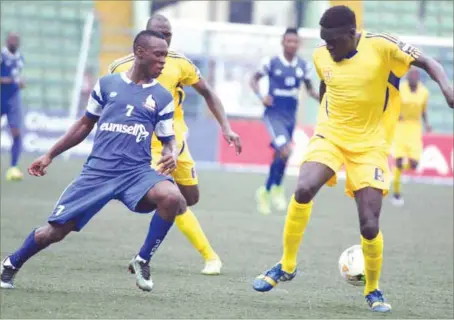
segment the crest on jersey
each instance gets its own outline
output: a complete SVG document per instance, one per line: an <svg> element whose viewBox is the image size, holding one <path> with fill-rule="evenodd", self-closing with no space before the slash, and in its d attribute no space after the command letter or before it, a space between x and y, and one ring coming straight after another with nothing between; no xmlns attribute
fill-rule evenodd
<svg viewBox="0 0 454 320"><path fill-rule="evenodd" d="M117 92L111 92L109 95L110 98L113 98L117 96Z"/></svg>
<svg viewBox="0 0 454 320"><path fill-rule="evenodd" d="M150 109L151 111L155 111L156 105L156 103L152 95L149 95L146 99L144 103L143 104L144 107Z"/></svg>
<svg viewBox="0 0 454 320"><path fill-rule="evenodd" d="M328 67L324 67L326 68L323 68L322 73L325 81L329 81L331 80L333 75L332 73L332 69Z"/></svg>
<svg viewBox="0 0 454 320"><path fill-rule="evenodd" d="M276 76L278 76L282 74L282 71L280 69L276 69L274 73L275 73Z"/></svg>

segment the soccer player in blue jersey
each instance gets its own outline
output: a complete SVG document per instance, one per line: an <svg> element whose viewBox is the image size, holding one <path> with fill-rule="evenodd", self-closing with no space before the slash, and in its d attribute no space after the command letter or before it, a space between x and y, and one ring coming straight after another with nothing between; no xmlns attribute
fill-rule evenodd
<svg viewBox="0 0 454 320"><path fill-rule="evenodd" d="M1 117L7 116L8 123L13 141L11 151L11 165L6 174L6 179L12 181L17 181L22 180L23 174L17 166L22 148L21 129L22 124L21 97L20 91L24 87L24 83L21 77L24 61L23 57L19 51L20 41L19 35L12 33L7 34L6 46L1 49L1 75L0 79L1 87L0 91Z"/></svg>
<svg viewBox="0 0 454 320"><path fill-rule="evenodd" d="M46 170L55 157L83 141L97 123L97 130L92 151L87 160L80 175L65 189L58 200L46 226L33 230L19 249L4 259L1 264L1 288L13 288L14 277L26 261L51 244L60 241L72 231L78 231L111 200L119 200L131 210L138 213L156 212L152 217L148 234L142 247L131 263L136 279L137 286L144 291L150 291L153 286L148 263L152 255L163 241L176 216L186 210L186 202L168 174L176 167L176 151L173 127L174 104L171 94L159 84L155 78L161 73L167 56L168 46L162 34L152 31L142 31L135 38L133 48L135 59L133 67L127 72L105 76L99 80L92 91L86 112L48 152L33 162L29 169L29 174L40 177L46 174ZM158 172L151 168L151 137L154 132L164 145L161 158L158 165Z"/></svg>
<svg viewBox="0 0 454 320"><path fill-rule="evenodd" d="M296 55L300 44L297 28L288 28L282 38L283 53L273 57L264 59L260 68L251 79L251 86L254 92L260 99L265 107L264 118L265 123L272 140L271 145L275 151L274 158L271 164L268 177L264 186L258 189L256 193L257 207L259 212L266 214L271 213L271 199L277 210L286 210L287 202L282 185L283 178L287 162L291 152L291 145L293 133L296 123L296 115L298 103L299 89L303 82L309 95L317 101L319 96L315 90L310 79L311 68L307 62ZM264 97L260 94L259 81L263 77L268 77L269 81L268 94Z"/></svg>

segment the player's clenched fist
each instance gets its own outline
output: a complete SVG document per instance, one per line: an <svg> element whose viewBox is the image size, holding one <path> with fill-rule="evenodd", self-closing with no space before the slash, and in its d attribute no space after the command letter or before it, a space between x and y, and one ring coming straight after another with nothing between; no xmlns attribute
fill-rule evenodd
<svg viewBox="0 0 454 320"><path fill-rule="evenodd" d="M166 175L170 174L176 167L176 157L172 154L166 154L161 157L157 164L158 169L156 170L160 173Z"/></svg>
<svg viewBox="0 0 454 320"><path fill-rule="evenodd" d="M51 164L52 160L49 156L45 155L43 155L35 160L28 169L29 174L35 176L44 176L46 173L46 168Z"/></svg>

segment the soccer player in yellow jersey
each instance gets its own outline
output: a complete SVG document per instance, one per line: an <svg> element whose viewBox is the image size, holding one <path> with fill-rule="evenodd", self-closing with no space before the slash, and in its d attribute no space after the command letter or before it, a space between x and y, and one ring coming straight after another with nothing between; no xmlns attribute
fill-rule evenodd
<svg viewBox="0 0 454 320"><path fill-rule="evenodd" d="M347 173L346 190L347 194L355 198L358 210L361 239L365 262L365 273L366 283L363 295L373 312L389 312L392 308L385 300L383 294L378 288L383 256L383 237L379 227L379 219L383 195L389 190L388 144L386 131L391 129L384 126L383 115L388 106L390 86L398 86L399 80L412 64L425 69L439 85L450 107L453 108L453 89L442 67L434 60L426 57L412 46L401 42L390 36L357 32L355 15L352 10L345 6L334 6L325 11L320 21L322 38L326 44L317 48L313 55L316 70L322 81L320 85L321 109L313 138L310 142L300 169L296 190L289 204L283 235L283 254L279 263L256 278L253 284L254 289L261 292L269 291L276 286L278 282L292 280L296 275L297 253L312 211L312 200L324 183L334 184L336 172L344 165Z"/></svg>
<svg viewBox="0 0 454 320"><path fill-rule="evenodd" d="M429 96L429 92L420 80L420 75L417 69L413 68L408 72L407 81L401 83L400 88L401 104L401 108L399 120L396 126L393 149L393 155L396 160L394 174L392 203L396 206L400 206L404 205L404 200L401 194L400 180L401 174L405 169L415 170L418 165L419 159L423 149L421 118L423 121L426 132L430 132L431 128L429 124L426 109ZM407 160L406 164L403 160Z"/></svg>
<svg viewBox="0 0 454 320"><path fill-rule="evenodd" d="M222 128L224 137L230 145L234 145L238 154L241 152L241 143L238 135L232 131L219 98L201 76L197 67L185 56L170 49L163 70L158 80L174 97L175 108L174 119L174 128L178 151L177 168L171 173L174 179L187 202L188 207L187 211L177 217L175 221L178 227L185 235L197 251L201 254L205 261L205 266L201 273L208 275L216 275L221 273L222 262L209 243L197 219L189 207L196 204L199 199L198 181L195 169L195 165L185 139L187 129L184 119L182 104L184 97L183 86L191 86L203 96L209 108L216 118ZM150 17L146 29L162 33L170 45L172 34L171 25L166 17L157 14ZM109 73L124 72L130 69L133 65L134 58L132 54L114 61L109 68ZM152 142L152 160L154 166L159 159L162 147L161 143L153 135Z"/></svg>

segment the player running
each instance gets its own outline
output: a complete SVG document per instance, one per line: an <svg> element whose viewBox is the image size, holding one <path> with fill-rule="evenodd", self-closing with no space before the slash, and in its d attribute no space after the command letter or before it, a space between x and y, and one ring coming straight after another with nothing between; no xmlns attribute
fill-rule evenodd
<svg viewBox="0 0 454 320"><path fill-rule="evenodd" d="M91 94L86 112L48 152L33 162L28 170L30 174L38 177L46 174L46 170L55 157L83 141L97 124L97 130L92 151L87 160L79 177L66 188L58 200L46 226L33 230L19 249L4 259L1 264L1 288L13 288L14 277L26 261L51 244L60 241L72 231L79 231L111 200L119 200L131 210L138 213L147 213L157 210L151 220L150 227L151 231L132 264L136 275L137 286L144 291L150 291L153 286L148 263L152 254L162 242L172 225L176 215L186 210L186 204L177 187L167 174L175 168L176 152L173 125L174 104L171 94L157 82L156 78L163 68L168 47L163 35L152 31L142 31L135 37L133 46L134 56L133 66L129 72L102 77L95 86ZM153 131L163 144L162 155L159 162L160 170L156 171L150 167L151 155L150 144Z"/></svg>
<svg viewBox="0 0 454 320"><path fill-rule="evenodd" d="M316 49L313 55L316 70L322 81L320 85L321 107L314 135L310 142L301 167L296 190L289 204L283 235L283 254L279 263L256 278L253 284L255 290L265 292L274 288L278 282L292 280L296 275L297 253L312 211L312 200L325 183L334 184L337 170L344 164L347 174L346 193L355 198L358 209L362 248L364 255L366 284L364 290L364 296L372 311L381 312L391 312L391 306L386 301L383 294L379 289L379 281L383 258L383 237L379 227L379 219L383 197L389 189L389 172L387 156L388 150L387 132L393 128L384 126L383 116L387 108L390 86L399 87L399 80L408 70L411 64L424 69L439 85L450 107L453 107L453 89L444 71L438 62L423 55L413 46L403 43L390 36L357 31L355 13L346 6L335 6L325 11L320 21L321 37L326 44Z"/></svg>
<svg viewBox="0 0 454 320"><path fill-rule="evenodd" d="M22 140L21 133L22 121L21 98L21 91L24 87L24 83L21 77L24 61L23 57L19 51L20 41L19 35L12 33L8 33L6 41L6 46L1 49L1 74L0 81L1 85L0 92L1 97L0 101L1 105L1 118L6 114L12 138L11 157L11 166L6 173L6 179L10 181L19 181L23 179L23 174L17 166L22 149Z"/></svg>
<svg viewBox="0 0 454 320"><path fill-rule="evenodd" d="M271 145L275 151L274 156L265 185L259 188L256 193L257 209L261 214L271 214L271 199L277 210L286 210L287 202L282 184L286 166L292 147L291 143L296 121L296 115L298 104L298 98L301 84L304 84L309 95L318 100L318 96L313 87L310 79L311 69L308 63L296 55L300 45L300 41L297 29L288 27L282 38L283 53L273 57L264 59L260 68L251 79L251 88L265 106L264 119L267 128L272 140ZM266 76L269 80L268 94L264 97L260 94L259 85L259 80Z"/></svg>
<svg viewBox="0 0 454 320"><path fill-rule="evenodd" d="M393 155L396 160L394 173L393 186L393 197L390 199L395 206L404 206L404 199L401 194L401 187L400 180L402 172L407 169L416 170L423 148L421 118L422 118L426 132L430 132L431 128L429 124L426 109L429 96L429 91L420 80L419 70L412 68L407 75L408 81L402 82L400 86L401 106L400 116L396 128L393 150ZM404 160L409 161L404 163Z"/></svg>
<svg viewBox="0 0 454 320"><path fill-rule="evenodd" d="M205 261L205 265L201 273L207 275L217 275L221 273L222 264L220 258L212 248L195 215L189 207L195 205L199 200L198 180L195 168L195 164L186 141L187 129L184 119L183 103L184 99L183 86L192 86L197 92L203 96L209 108L221 126L224 137L230 145L234 144L237 152L241 152L240 138L231 129L223 108L221 101L202 77L197 67L185 56L170 49L164 68L157 80L173 95L175 106L174 125L178 154L176 170L171 174L186 200L188 207L186 212L176 218L176 224L197 251L199 251ZM167 17L157 14L151 17L147 24L147 29L164 33L167 43L170 45L172 37L172 29ZM133 65L133 54L114 61L109 68L110 73L126 71ZM160 155L161 143L153 135L152 143L154 166Z"/></svg>

